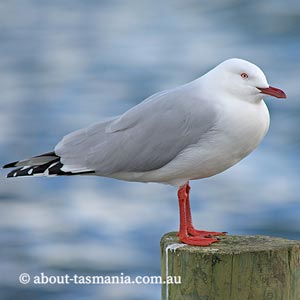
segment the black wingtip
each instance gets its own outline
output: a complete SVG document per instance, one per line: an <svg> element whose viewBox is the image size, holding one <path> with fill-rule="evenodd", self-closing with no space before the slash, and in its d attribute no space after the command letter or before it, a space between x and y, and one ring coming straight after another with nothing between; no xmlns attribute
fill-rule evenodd
<svg viewBox="0 0 300 300"><path fill-rule="evenodd" d="M5 178L15 178L16 177L16 173L15 175L17 169L15 169L9 172L9 173L5 175Z"/></svg>
<svg viewBox="0 0 300 300"><path fill-rule="evenodd" d="M8 178L12 178L14 176L10 173L9 173L4 177Z"/></svg>
<svg viewBox="0 0 300 300"><path fill-rule="evenodd" d="M18 161L14 161L16 162L9 163L3 166L2 168L12 168L17 166L15 165L19 162Z"/></svg>
<svg viewBox="0 0 300 300"><path fill-rule="evenodd" d="M34 169L32 168L34 167L19 167L21 168L14 169L7 174L6 176L7 178L11 178L23 176L33 176L32 171L31 172L29 171Z"/></svg>
<svg viewBox="0 0 300 300"><path fill-rule="evenodd" d="M6 175L6 178L11 178L16 176L15 173L19 170L21 169L15 169L13 170Z"/></svg>
<svg viewBox="0 0 300 300"><path fill-rule="evenodd" d="M46 153L39 155L31 157L34 158L46 156L57 158L60 157L53 151ZM2 169L9 168L17 167L17 164L21 161L14 161L16 162L12 162L7 164L1 167L4 168ZM30 160L29 158L28 160Z"/></svg>

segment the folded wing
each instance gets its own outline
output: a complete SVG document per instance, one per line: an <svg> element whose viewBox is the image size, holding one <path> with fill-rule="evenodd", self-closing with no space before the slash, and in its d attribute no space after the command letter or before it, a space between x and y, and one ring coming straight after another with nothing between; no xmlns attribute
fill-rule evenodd
<svg viewBox="0 0 300 300"><path fill-rule="evenodd" d="M212 105L208 105L207 100L199 98L196 93L183 86L183 87L154 95L131 109L121 116L108 121L102 122L74 132L68 135L55 147L55 151L63 165L62 170L66 172L75 172L94 171L98 174L104 176L119 172L145 172L161 168L175 158L181 151L198 142L214 129L217 117Z"/></svg>

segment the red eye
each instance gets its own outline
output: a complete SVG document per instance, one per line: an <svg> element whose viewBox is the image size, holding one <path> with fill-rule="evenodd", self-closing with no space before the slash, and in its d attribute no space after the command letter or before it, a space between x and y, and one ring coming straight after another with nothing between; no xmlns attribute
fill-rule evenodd
<svg viewBox="0 0 300 300"><path fill-rule="evenodd" d="M241 75L240 75L243 79L247 79L248 78L248 74L246 73L241 73Z"/></svg>

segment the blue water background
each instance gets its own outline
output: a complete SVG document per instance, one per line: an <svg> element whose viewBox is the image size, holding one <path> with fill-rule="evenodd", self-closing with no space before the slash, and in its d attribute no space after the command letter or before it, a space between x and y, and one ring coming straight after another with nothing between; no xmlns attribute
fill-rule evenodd
<svg viewBox="0 0 300 300"><path fill-rule="evenodd" d="M203 1L189 0L145 1L12 0L0 2L0 146L1 164L49 151L63 135L109 116L120 114L155 92L174 87L192 80L227 58L238 57L252 61L264 70L271 85L281 88L288 94L288 101L266 98L271 114L271 125L269 133L256 151L236 166L213 178L192 182L192 203L194 222L199 228L224 231L234 234L265 234L300 240L300 137L300 2L295 0L253 1ZM21 285L18 281L19 273L58 275L62 274L101 275L159 275L159 239L165 232L177 230L178 214L176 191L173 187L155 184L128 183L111 179L87 177L5 179L3 170L0 181L0 300L27 299L57 300L68 299L147 300L160 299L160 287L156 285L87 285L83 286L67 285Z"/></svg>

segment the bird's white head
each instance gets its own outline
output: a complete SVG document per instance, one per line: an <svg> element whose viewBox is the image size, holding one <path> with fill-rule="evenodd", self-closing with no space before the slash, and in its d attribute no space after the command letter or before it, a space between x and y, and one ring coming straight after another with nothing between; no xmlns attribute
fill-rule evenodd
<svg viewBox="0 0 300 300"><path fill-rule="evenodd" d="M223 93L225 92L231 96L251 102L256 102L262 100L264 96L268 95L273 96L277 98L286 98L286 94L281 90L277 88L270 86L267 81L266 77L262 70L257 66L245 60L234 58L225 61L220 64L208 73L207 72L208 77L213 76L214 80L215 88L221 88Z"/></svg>

